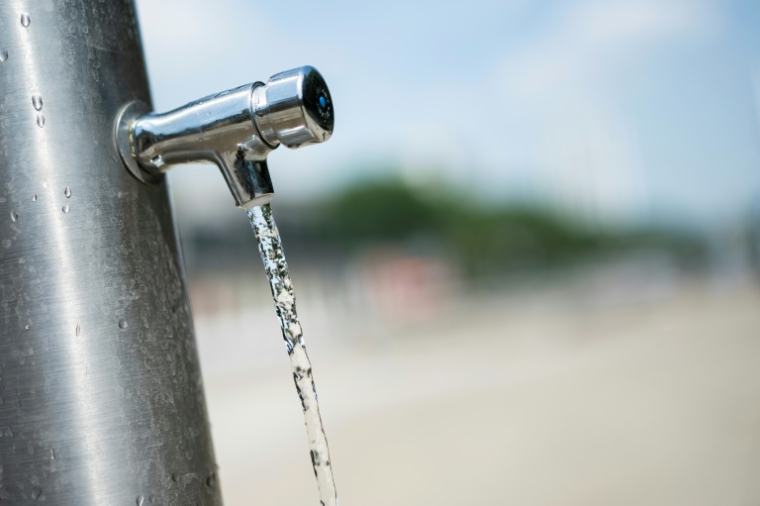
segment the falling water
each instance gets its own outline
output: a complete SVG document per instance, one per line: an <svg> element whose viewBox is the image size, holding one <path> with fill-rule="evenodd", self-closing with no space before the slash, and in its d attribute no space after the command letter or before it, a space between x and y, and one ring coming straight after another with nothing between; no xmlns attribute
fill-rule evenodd
<svg viewBox="0 0 760 506"><path fill-rule="evenodd" d="M280 236L272 215L271 207L267 204L260 207L255 207L248 213L258 244L259 249L270 285L278 318L291 362L296 388L302 404L312 463L319 489L320 501L323 506L337 506L338 502L332 471L328 445L320 415L315 385L313 380L312 369L305 347L302 329L297 315L294 289L289 274Z"/></svg>

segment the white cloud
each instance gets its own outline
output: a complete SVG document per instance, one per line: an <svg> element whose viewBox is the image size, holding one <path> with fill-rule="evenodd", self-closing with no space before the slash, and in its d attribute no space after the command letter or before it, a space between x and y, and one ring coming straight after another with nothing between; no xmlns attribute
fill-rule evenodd
<svg viewBox="0 0 760 506"><path fill-rule="evenodd" d="M711 4L695 0L594 0L574 4L574 9L566 13L558 28L535 44L527 46L520 52L508 56L499 66L497 73L499 81L506 85L511 92L522 95L532 95L544 93L550 89L595 75L598 71L616 61L625 61L638 56L652 49L652 45L670 38L713 33L720 28L720 18Z"/></svg>
<svg viewBox="0 0 760 506"><path fill-rule="evenodd" d="M533 180L539 180L552 201L566 208L573 208L591 219L635 219L644 215L649 201L647 191L650 184L645 175L642 149L638 141L638 127L626 114L614 75L620 68L637 65L660 45L688 37L706 37L720 29L720 19L709 3L697 1L660 0L590 0L576 3L562 14L551 29L543 37L504 58L495 68L488 93L502 97L494 106L505 120L500 133L503 137L513 135L526 141L512 144L512 159L520 159L531 168Z"/></svg>

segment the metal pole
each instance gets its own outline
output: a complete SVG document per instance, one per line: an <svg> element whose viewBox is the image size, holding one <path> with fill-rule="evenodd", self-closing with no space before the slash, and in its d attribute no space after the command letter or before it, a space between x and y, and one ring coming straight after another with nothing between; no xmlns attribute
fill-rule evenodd
<svg viewBox="0 0 760 506"><path fill-rule="evenodd" d="M221 505L221 501L181 256L165 182L146 186L125 170L114 143L114 122L121 108L134 100L151 103L133 2L110 0L5 0L0 3L0 504L22 505L44 503L59 505Z"/></svg>

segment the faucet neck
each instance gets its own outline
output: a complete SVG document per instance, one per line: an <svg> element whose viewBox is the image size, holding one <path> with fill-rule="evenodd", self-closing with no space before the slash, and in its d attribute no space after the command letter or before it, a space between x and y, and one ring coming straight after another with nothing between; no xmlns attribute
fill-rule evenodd
<svg viewBox="0 0 760 506"><path fill-rule="evenodd" d="M255 124L252 103L254 92L263 83L253 83L194 101L182 107L166 113L147 113L133 120L129 128L132 154L142 169L155 177L179 164L209 162L216 164L222 173L238 206L245 209L268 202L273 197L273 188L266 165L266 157L279 143L273 145L263 140Z"/></svg>

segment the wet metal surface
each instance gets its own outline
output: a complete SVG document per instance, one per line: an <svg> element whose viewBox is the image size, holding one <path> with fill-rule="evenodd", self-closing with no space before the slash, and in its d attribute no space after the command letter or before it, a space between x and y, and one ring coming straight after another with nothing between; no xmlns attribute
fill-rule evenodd
<svg viewBox="0 0 760 506"><path fill-rule="evenodd" d="M8 0L0 3L0 286L0 504L113 505L221 504L183 269L165 184L150 186L140 183L123 167L113 141L113 123L120 108L135 99L150 103L133 4L128 1Z"/></svg>

